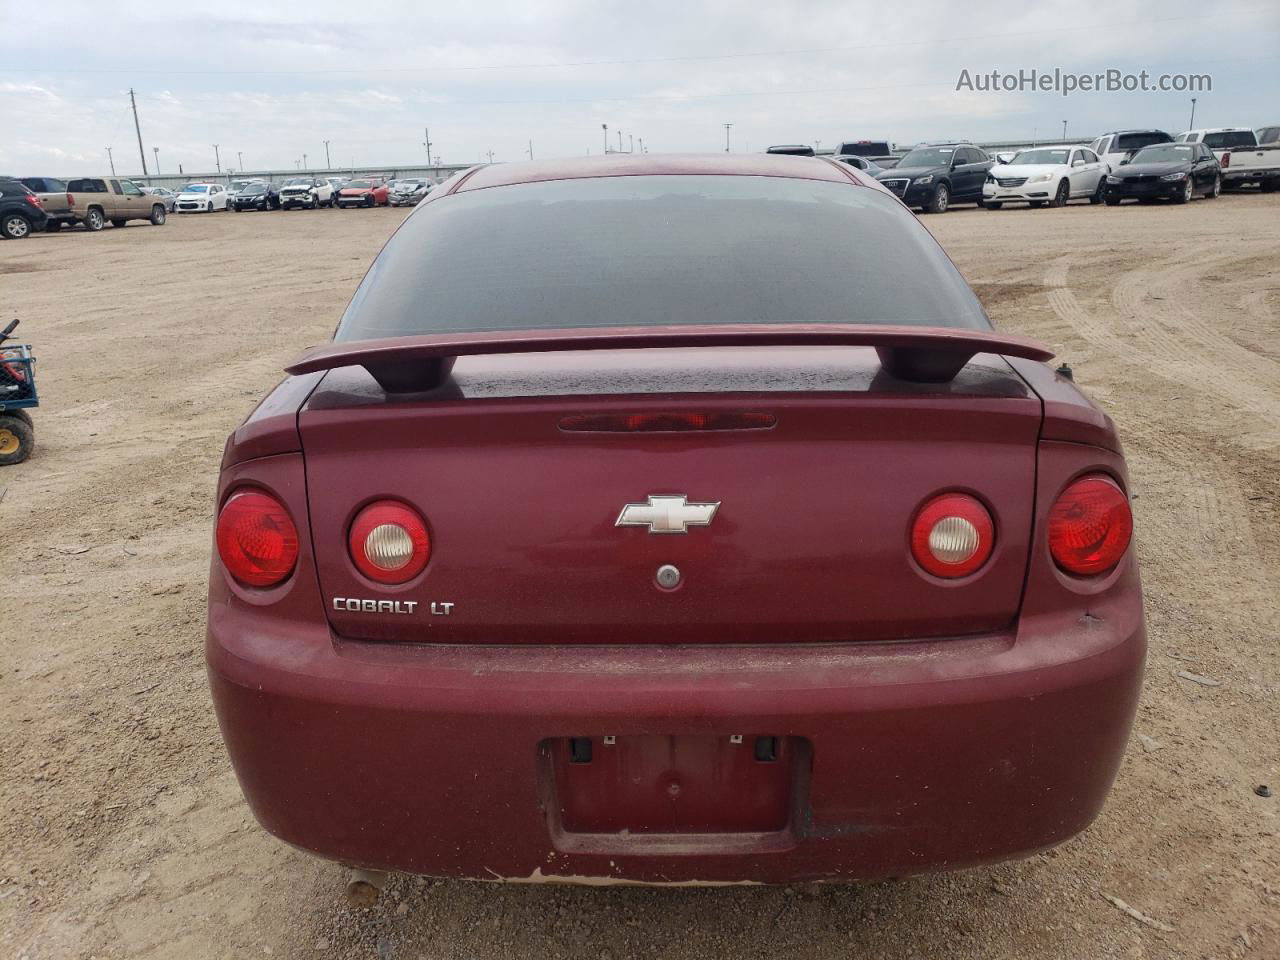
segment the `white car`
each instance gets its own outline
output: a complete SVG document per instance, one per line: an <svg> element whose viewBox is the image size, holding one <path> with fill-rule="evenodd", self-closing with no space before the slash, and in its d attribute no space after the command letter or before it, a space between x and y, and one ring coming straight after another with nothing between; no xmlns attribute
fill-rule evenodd
<svg viewBox="0 0 1280 960"><path fill-rule="evenodd" d="M1047 203L1053 206L1062 206L1072 199L1088 199L1091 204L1102 203L1106 189L1105 180L1110 168L1089 148L1082 145L1034 148L1019 151L1006 163L998 163L989 170L983 188L983 207L999 210L1004 203L1019 202L1038 208Z"/></svg>
<svg viewBox="0 0 1280 960"><path fill-rule="evenodd" d="M225 186L217 183L192 183L184 186L179 191L175 204L177 212L213 212L217 210L227 210L229 195Z"/></svg>
<svg viewBox="0 0 1280 960"><path fill-rule="evenodd" d="M296 207L307 209L315 209L322 206L335 207L335 192L331 183L326 179L309 176L295 176L285 180L279 191L281 209L287 210Z"/></svg>

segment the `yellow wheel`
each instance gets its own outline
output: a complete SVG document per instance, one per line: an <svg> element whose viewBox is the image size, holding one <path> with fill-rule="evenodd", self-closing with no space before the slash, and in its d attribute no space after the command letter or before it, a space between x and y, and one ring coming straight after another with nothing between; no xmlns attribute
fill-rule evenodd
<svg viewBox="0 0 1280 960"><path fill-rule="evenodd" d="M0 415L0 465L8 465L20 463L28 458L34 445L34 433L30 423L24 419L11 415Z"/></svg>

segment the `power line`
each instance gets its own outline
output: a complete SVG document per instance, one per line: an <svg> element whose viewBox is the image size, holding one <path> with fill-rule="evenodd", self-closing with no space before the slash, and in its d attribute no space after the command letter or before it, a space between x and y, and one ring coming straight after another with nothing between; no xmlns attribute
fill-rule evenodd
<svg viewBox="0 0 1280 960"><path fill-rule="evenodd" d="M432 107L457 107L499 105L544 105L639 102L675 102L775 96L803 96L819 94L868 92L931 88L955 89L955 79L924 82L895 84L851 85L798 89L743 91L731 91L718 93L611 96L591 96L572 98L504 99L443 99L433 101ZM1184 65L1183 72L1201 66L1224 62L1271 61L1280 59L1277 55L1252 58L1235 57ZM188 94L178 100L194 102L207 101L230 102L227 94ZM312 92L294 95L262 94L275 102L309 99L322 94ZM1089 73L1089 68L1073 72ZM164 98L150 98L159 101Z"/></svg>

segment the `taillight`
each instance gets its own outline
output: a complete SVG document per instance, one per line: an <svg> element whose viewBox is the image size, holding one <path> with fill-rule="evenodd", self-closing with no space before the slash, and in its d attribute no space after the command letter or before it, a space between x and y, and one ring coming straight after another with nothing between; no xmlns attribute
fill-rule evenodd
<svg viewBox="0 0 1280 960"><path fill-rule="evenodd" d="M569 432L671 432L769 429L776 425L776 416L766 413L742 412L708 413L700 412L665 412L638 414L583 414L564 417L559 422L560 429Z"/></svg>
<svg viewBox="0 0 1280 960"><path fill-rule="evenodd" d="M966 494L952 492L939 495L924 505L916 515L911 531L911 551L916 562L927 572L941 578L959 578L974 573L986 563L994 547L994 526L990 513L977 499Z"/></svg>
<svg viewBox="0 0 1280 960"><path fill-rule="evenodd" d="M1065 489L1054 504L1049 517L1048 536L1051 553L1058 566L1070 573L1083 576L1097 575L1112 570L1124 555L1132 537L1132 515L1127 496L1111 478L1101 475L1089 475L1076 480Z"/></svg>
<svg viewBox="0 0 1280 960"><path fill-rule="evenodd" d="M1230 166L1230 162L1231 156L1230 152L1224 152L1220 160L1220 165L1223 170Z"/></svg>
<svg viewBox="0 0 1280 960"><path fill-rule="evenodd" d="M298 537L296 528L285 509L275 498L261 491L247 490L232 495L223 506L217 521L216 542L220 559L229 573L242 584L255 587L273 586L285 580L293 570L298 556Z"/></svg>
<svg viewBox="0 0 1280 960"><path fill-rule="evenodd" d="M66 197L68 207L73 207L75 202L74 194L67 192Z"/></svg>
<svg viewBox="0 0 1280 960"><path fill-rule="evenodd" d="M33 206L39 208L43 207L41 200L37 195L30 193L26 195L26 201Z"/></svg>
<svg viewBox="0 0 1280 960"><path fill-rule="evenodd" d="M425 567L430 555L430 538L423 518L412 508L398 501L385 500L372 503L361 510L351 525L348 541L351 558L362 574L374 581L390 584L403 583L418 575Z"/></svg>

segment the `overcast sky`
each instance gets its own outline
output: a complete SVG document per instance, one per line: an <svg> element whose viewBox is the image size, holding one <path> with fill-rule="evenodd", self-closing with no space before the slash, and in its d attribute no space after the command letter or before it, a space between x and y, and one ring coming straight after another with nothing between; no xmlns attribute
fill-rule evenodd
<svg viewBox="0 0 1280 960"><path fill-rule="evenodd" d="M526 158L530 139L536 158L601 152L607 122L613 148L642 139L649 152L723 150L728 122L733 150L760 151L770 144L884 137L902 143L954 137L988 140L1062 134L1086 138L1116 127L1158 126L1174 134L1188 127L1189 93L982 93L955 91L960 72L1016 71L1020 68L1211 73L1214 90L1198 94L1197 126L1280 124L1280 4L1273 0L1228 0L1211 5L1180 0L919 0L909 3L810 0L806 2L545 0L461 0L455 3L331 2L285 4L224 0L206 8L162 2L53 2L3 5L0 16L7 52L0 62L0 173L70 175L104 171L110 145L120 174L141 172L127 90L135 88L149 169L158 146L161 173L213 171L215 142L227 167L291 169L306 154L308 166L323 166L327 138L333 166L410 164L424 160L424 126L444 163Z"/></svg>

